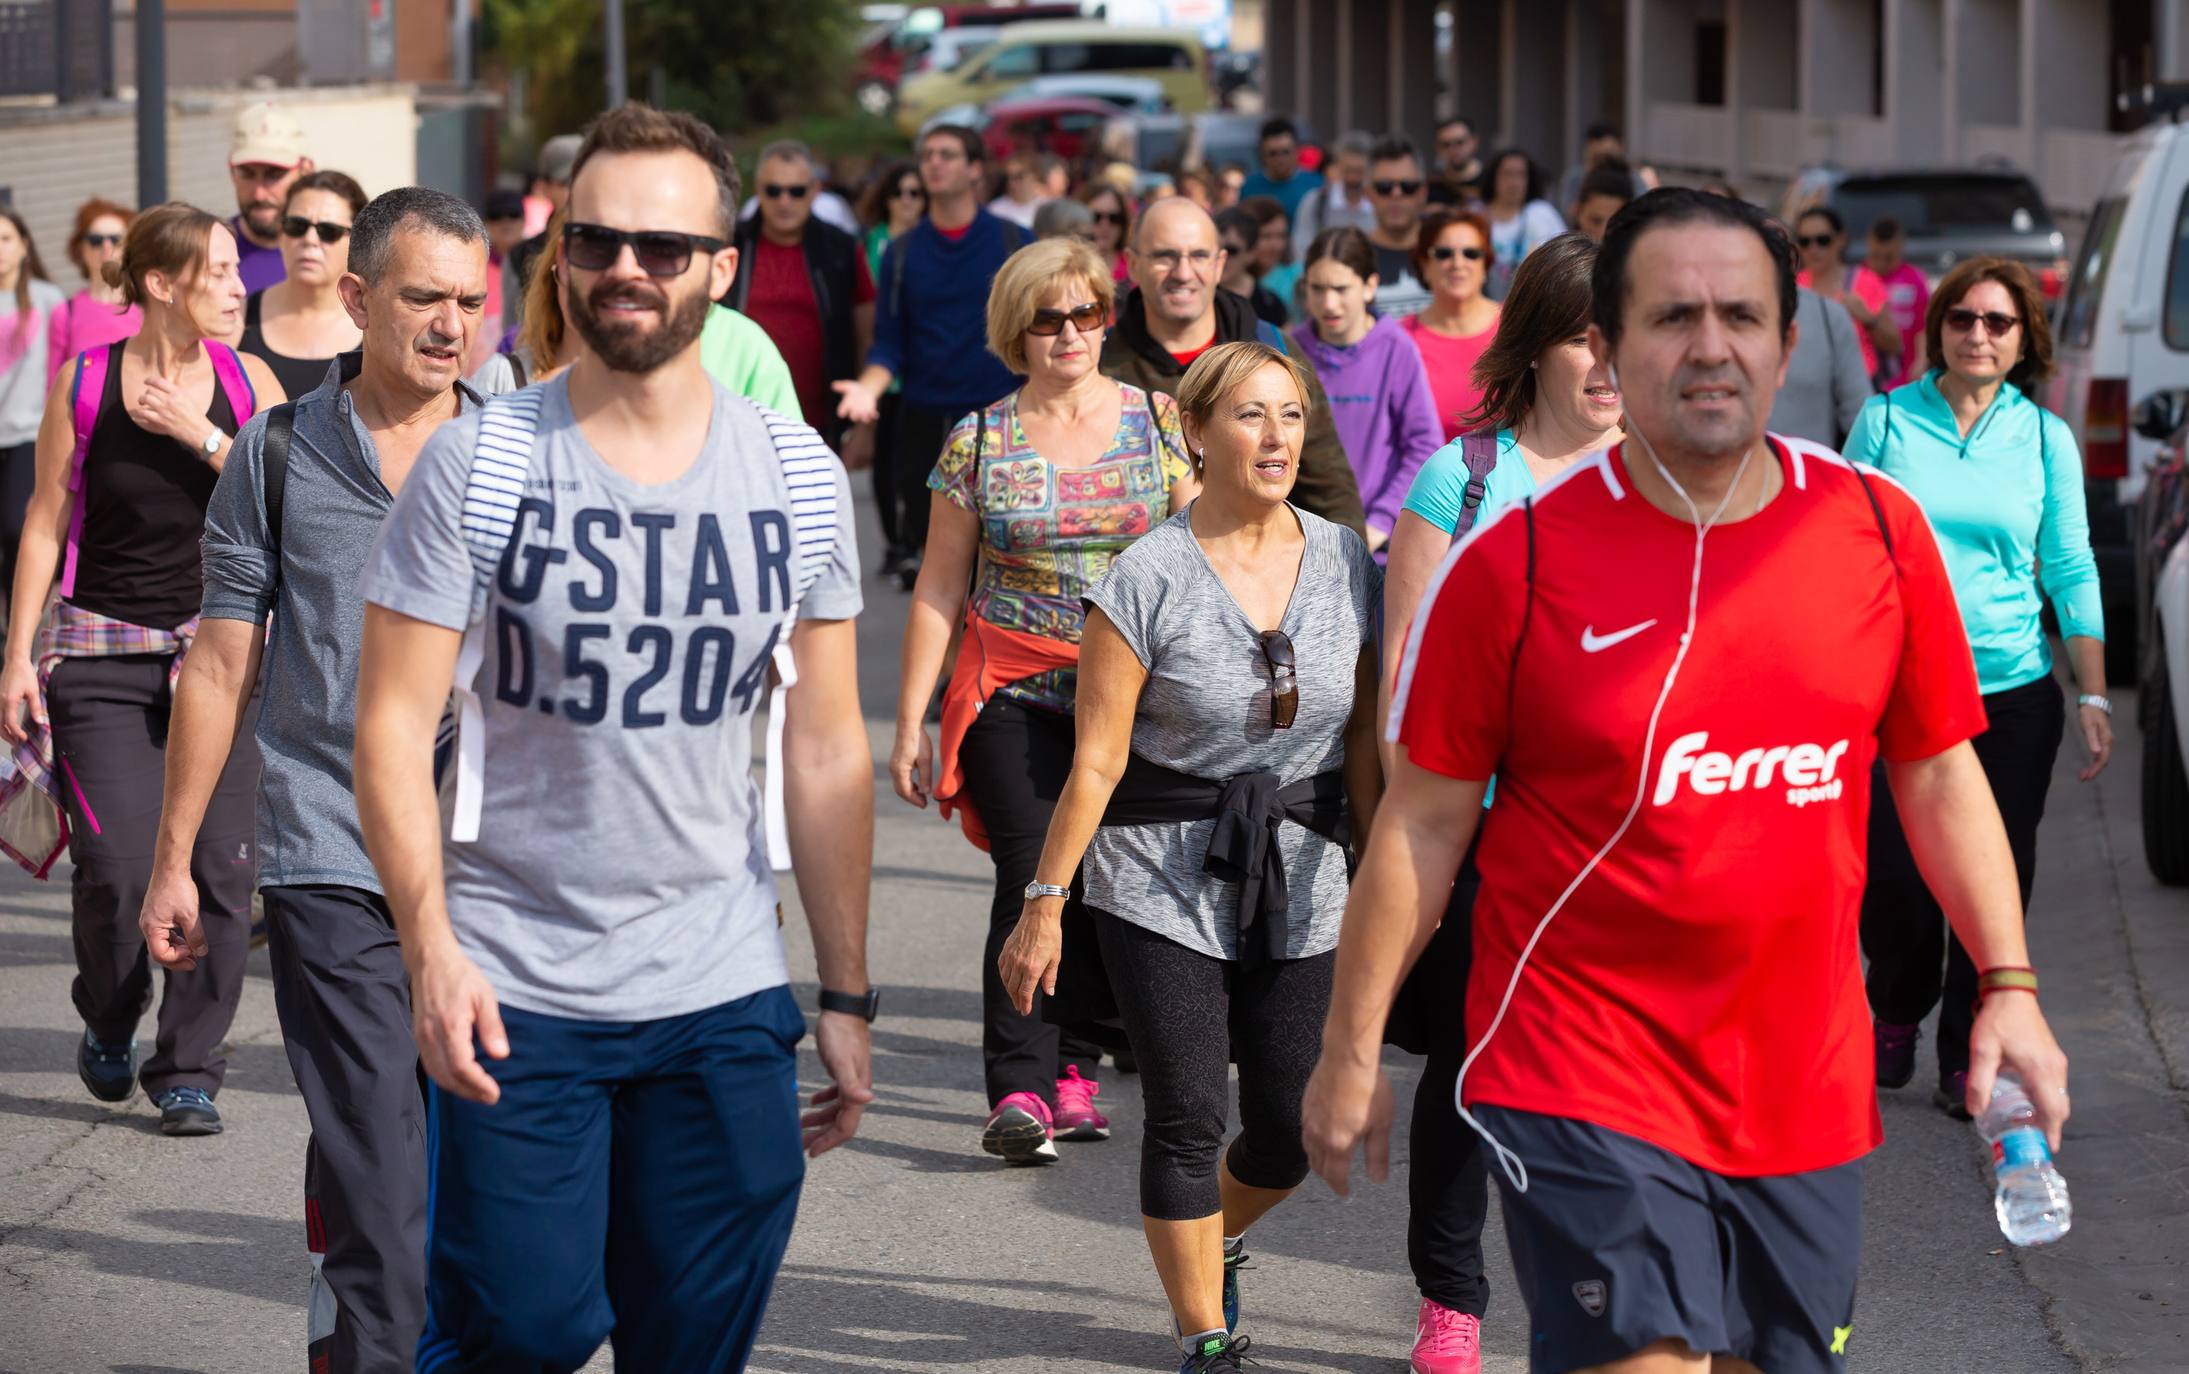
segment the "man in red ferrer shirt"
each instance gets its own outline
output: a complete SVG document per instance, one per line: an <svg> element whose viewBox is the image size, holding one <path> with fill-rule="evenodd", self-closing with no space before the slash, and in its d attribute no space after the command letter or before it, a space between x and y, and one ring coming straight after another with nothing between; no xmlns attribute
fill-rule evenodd
<svg viewBox="0 0 2189 1374"><path fill-rule="evenodd" d="M1613 220L1596 266L1592 346L1622 389L1629 442L1589 458L1460 541L1422 604L1392 703L1390 734L1403 749L1352 897L1304 1132L1315 1167L1343 1193L1353 1148L1366 1140L1371 1177L1383 1174L1392 1108L1376 1055L1392 992L1431 934L1476 824L1485 824L1461 1100L1503 1164L1506 1227L1532 1325L1531 1370L1822 1373L1844 1369L1861 1235L1859 1159L1881 1140L1856 938L1872 760L1880 757L1922 867L1980 969L2027 965L2014 865L1970 738L1985 725L1972 663L1938 549L1920 509L1892 482L1817 447L1762 432L1793 345L1793 247L1758 211L1698 192L1656 191ZM2019 1072L2055 1145L2066 1114L2065 1062L2029 990L1987 995L1972 1034L1969 1104L1982 1104L2000 1067ZM1484 820L1483 790L1495 773L1498 798Z"/></svg>
<svg viewBox="0 0 2189 1374"><path fill-rule="evenodd" d="M873 332L875 289L862 248L854 237L814 217L814 199L821 186L809 148L795 141L783 140L768 144L760 154L755 174L756 211L740 222L733 241L740 251L740 271L724 303L759 322L782 355L791 373L805 421L836 445L842 436L830 383L855 378Z"/></svg>

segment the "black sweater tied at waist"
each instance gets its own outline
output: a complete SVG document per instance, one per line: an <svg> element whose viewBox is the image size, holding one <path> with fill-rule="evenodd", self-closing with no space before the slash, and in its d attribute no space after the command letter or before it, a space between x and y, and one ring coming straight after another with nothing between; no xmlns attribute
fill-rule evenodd
<svg viewBox="0 0 2189 1374"><path fill-rule="evenodd" d="M1179 772L1133 754L1103 816L1103 826L1126 826L1214 820L1203 867L1212 876L1238 884L1237 949L1241 960L1287 957L1289 892L1278 836L1280 824L1288 819L1344 847L1350 839L1343 773L1335 768L1282 786L1273 772L1247 772L1217 782Z"/></svg>

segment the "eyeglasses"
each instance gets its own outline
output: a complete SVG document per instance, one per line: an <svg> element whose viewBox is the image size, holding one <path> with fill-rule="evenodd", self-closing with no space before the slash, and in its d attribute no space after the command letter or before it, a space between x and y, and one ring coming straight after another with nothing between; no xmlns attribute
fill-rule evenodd
<svg viewBox="0 0 2189 1374"><path fill-rule="evenodd" d="M1184 252L1177 250L1156 250L1141 255L1164 273L1174 272L1181 264L1189 265L1197 272L1204 272L1213 266L1218 253L1203 249Z"/></svg>
<svg viewBox="0 0 2189 1374"><path fill-rule="evenodd" d="M1126 216L1121 212L1096 210L1091 213L1092 220L1097 223L1121 226L1125 223Z"/></svg>
<svg viewBox="0 0 2189 1374"><path fill-rule="evenodd" d="M770 200L786 197L796 200L804 199L811 189L810 183L797 185L768 185L761 188L762 193Z"/></svg>
<svg viewBox="0 0 2189 1374"><path fill-rule="evenodd" d="M1430 250L1430 254L1433 259L1440 262L1450 261L1456 256L1471 262L1479 262L1487 256L1482 248L1473 246L1458 247L1447 245L1437 245Z"/></svg>
<svg viewBox="0 0 2189 1374"><path fill-rule="evenodd" d="M1059 335L1067 321L1083 335L1103 326L1106 321L1106 313L1100 303L1086 302L1067 309L1038 308L1026 330L1027 334L1047 337Z"/></svg>
<svg viewBox="0 0 2189 1374"><path fill-rule="evenodd" d="M682 275L688 268L695 252L715 253L727 246L722 239L673 231L622 231L595 224L574 222L564 225L563 240L570 265L585 271L606 271L616 264L626 243L631 246L639 267L650 277L669 278Z"/></svg>
<svg viewBox="0 0 2189 1374"><path fill-rule="evenodd" d="M893 194L893 199L904 200L917 200L924 201L926 197L925 189L916 183L899 187Z"/></svg>
<svg viewBox="0 0 2189 1374"><path fill-rule="evenodd" d="M1297 671L1294 645L1282 631L1274 630L1260 633L1260 647L1271 674L1272 683L1271 692L1272 727L1280 730L1292 728L1296 719L1298 704Z"/></svg>
<svg viewBox="0 0 2189 1374"><path fill-rule="evenodd" d="M2021 321L2018 317L2001 312L1982 312L1959 307L1946 310L1943 317L1945 325L1957 332L1972 332L1980 321L1992 337L2001 337L2018 327Z"/></svg>
<svg viewBox="0 0 2189 1374"><path fill-rule="evenodd" d="M101 248L121 245L124 236L120 234L94 234L88 233L82 236L83 245L93 248Z"/></svg>
<svg viewBox="0 0 2189 1374"><path fill-rule="evenodd" d="M1425 183L1419 179L1407 179L1405 180L1378 180L1371 183L1376 194L1387 197L1397 195L1409 196L1419 192Z"/></svg>
<svg viewBox="0 0 2189 1374"><path fill-rule="evenodd" d="M1796 236L1795 243L1802 248L1827 248L1835 245L1838 241L1836 235L1828 234L1814 235Z"/></svg>
<svg viewBox="0 0 2189 1374"><path fill-rule="evenodd" d="M302 240L309 232L316 231L321 243L331 245L341 242L349 231L350 226L326 221L312 221L300 216L289 216L282 219L281 230L283 236ZM87 243L97 241L87 238Z"/></svg>

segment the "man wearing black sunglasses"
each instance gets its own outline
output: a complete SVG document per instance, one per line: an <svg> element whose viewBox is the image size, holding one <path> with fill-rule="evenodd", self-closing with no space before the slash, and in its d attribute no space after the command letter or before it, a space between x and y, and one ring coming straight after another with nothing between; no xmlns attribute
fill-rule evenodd
<svg viewBox="0 0 2189 1374"><path fill-rule="evenodd" d="M1399 319L1416 313L1430 304L1431 293L1412 272L1412 260L1428 195L1423 161L1413 142L1402 135L1390 135L1378 141L1371 153L1368 188L1376 224L1367 233L1377 258L1378 280L1375 307L1378 314Z"/></svg>
<svg viewBox="0 0 2189 1374"><path fill-rule="evenodd" d="M872 336L875 290L862 247L853 236L822 220L814 210L821 188L814 159L806 144L781 139L762 148L756 167L757 208L739 222L733 241L739 252L739 271L722 303L754 319L776 345L791 373L803 419L835 444L844 425L836 415L830 384L855 378Z"/></svg>
<svg viewBox="0 0 2189 1374"><path fill-rule="evenodd" d="M864 940L874 786L857 685L854 621L862 600L845 473L810 428L728 392L701 365L702 323L735 272L736 170L720 138L693 117L630 104L596 119L578 156L557 264L585 351L567 372L447 425L427 444L367 563L355 774L363 833L403 937L422 1061L435 1083L434 1227L428 1238L429 1323L421 1348L462 1369L581 1368L613 1330L618 1368L647 1374L743 1368L793 1221L806 1156L846 1142L870 1099ZM788 985L765 831L792 854L823 988L816 1037L829 1085L799 1117L795 1047L807 1029ZM456 844L441 846L430 744L473 624L455 773ZM773 667L796 684L770 706L785 722L771 764L788 827L767 826L749 771L752 719Z"/></svg>

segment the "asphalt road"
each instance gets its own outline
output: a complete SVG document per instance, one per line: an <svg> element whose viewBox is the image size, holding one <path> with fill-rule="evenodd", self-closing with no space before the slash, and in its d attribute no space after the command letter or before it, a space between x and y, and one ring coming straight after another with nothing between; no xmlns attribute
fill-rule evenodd
<svg viewBox="0 0 2189 1374"><path fill-rule="evenodd" d="M1141 1239L1135 1197L1140 1108L1135 1080L1108 1076L1101 1101L1114 1122L1110 1142L1062 1146L1063 1160L1044 1170L1005 1170L980 1152L977 963L990 882L987 860L936 819L898 803L883 787L875 861L873 967L887 999L874 1039L880 1098L858 1140L812 1168L796 1235L753 1364L770 1374L844 1370L1173 1369L1166 1311ZM2073 1059L2076 1114L2061 1160L2077 1205L2075 1233L2050 1252L2007 1251L1993 1224L1978 1142L1927 1106L1929 1082L1885 1096L1887 1143L1869 1164L1862 1289L1848 1363L1863 1373L2189 1369L2189 894L2152 886L2136 828L2137 735L2124 708L2120 757L2100 784L2078 786L2065 750L2045 829L2032 928L2049 1011ZM255 957L233 1033L222 1137L166 1141L142 1099L114 1109L89 1099L75 1079L66 885L27 882L10 866L0 881L0 1374L294 1374L301 1370L307 1273L300 1196L306 1122L280 1044L263 955ZM1314 1181L1255 1230L1244 1302L1257 1358L1274 1371L1404 1371L1415 1302L1404 1259L1404 1187L1396 1180L1341 1201ZM862 634L862 684L878 760L888 744L903 597L875 581ZM1526 1328L1493 1214L1486 1369L1524 1371ZM793 902L788 939L802 997L810 998L811 958ZM1391 1056L1403 1111L1414 1081L1413 1060Z"/></svg>

